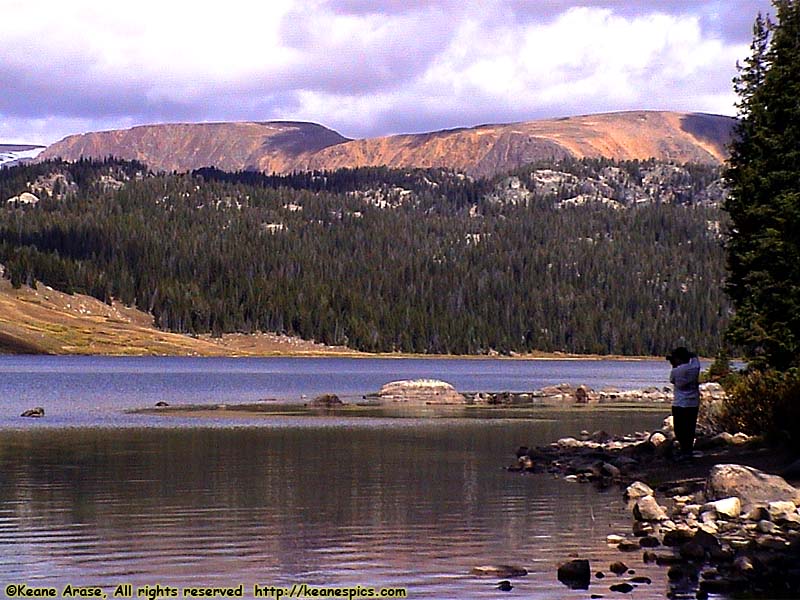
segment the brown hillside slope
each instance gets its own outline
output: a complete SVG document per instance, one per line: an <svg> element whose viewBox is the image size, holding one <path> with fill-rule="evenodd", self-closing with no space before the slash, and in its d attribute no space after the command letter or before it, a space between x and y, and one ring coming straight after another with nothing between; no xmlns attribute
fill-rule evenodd
<svg viewBox="0 0 800 600"><path fill-rule="evenodd" d="M110 306L93 298L77 294L67 295L40 284L34 289L24 287L15 291L8 280L0 278L0 353L53 354L211 356L330 355L356 355L355 351L272 334L228 335L215 339L208 336L194 337L162 331L155 328L149 315L117 304Z"/></svg>
<svg viewBox="0 0 800 600"><path fill-rule="evenodd" d="M512 169L536 160L567 157L605 157L622 160L655 158L680 162L719 163L724 161L734 119L725 116L666 112L635 111L486 126L414 135L403 135L352 141L315 152L305 166L313 168L333 168L350 166L387 165L394 167L447 167L478 175L490 175Z"/></svg>
<svg viewBox="0 0 800 600"><path fill-rule="evenodd" d="M490 125L420 134L408 134L348 141L337 133L318 125L279 122L155 125L123 130L75 135L54 144L40 155L41 159L60 157L74 161L82 156L99 158L111 155L142 161L157 170L188 170L204 166L215 166L224 170L258 169L267 172L383 165L394 167L444 167L482 176L503 172L536 160L567 157L605 157L623 160L655 158L680 162L718 163L723 162L735 119L719 115L650 111L632 111L507 124Z"/></svg>
<svg viewBox="0 0 800 600"><path fill-rule="evenodd" d="M50 146L39 155L39 160L59 157L72 161L82 157L101 158L112 156L129 160L137 160L156 170L171 171L183 171L212 166L229 171L254 169L281 172L291 170L298 155L310 153L349 140L334 131L313 123L274 121L275 122L189 123L146 125L123 130L115 130L72 135Z"/></svg>

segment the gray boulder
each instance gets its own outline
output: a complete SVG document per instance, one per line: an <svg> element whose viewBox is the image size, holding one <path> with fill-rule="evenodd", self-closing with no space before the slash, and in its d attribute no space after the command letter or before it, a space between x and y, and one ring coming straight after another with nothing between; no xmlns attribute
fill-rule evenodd
<svg viewBox="0 0 800 600"><path fill-rule="evenodd" d="M314 407L332 408L333 407L342 406L343 403L336 394L324 394L319 396L318 396L311 402L311 406Z"/></svg>
<svg viewBox="0 0 800 600"><path fill-rule="evenodd" d="M20 415L23 417L40 418L45 416L45 410L41 407L37 407L25 411Z"/></svg>
<svg viewBox="0 0 800 600"><path fill-rule="evenodd" d="M637 501L633 508L633 515L637 521L665 521L669 518L664 508L658 504L653 496L644 496Z"/></svg>
<svg viewBox="0 0 800 600"><path fill-rule="evenodd" d="M378 395L381 401L387 403L400 403L416 405L439 404L467 404L464 396L456 391L452 385L443 381L428 379L412 380L396 381L385 384L381 389Z"/></svg>
<svg viewBox="0 0 800 600"><path fill-rule="evenodd" d="M480 577L495 577L504 578L521 577L527 575L528 571L524 568L510 565L484 565L471 568L471 574Z"/></svg>
<svg viewBox="0 0 800 600"><path fill-rule="evenodd" d="M741 513L742 508L740 498L733 496L728 498L717 500L710 503L717 515L724 518L733 519L737 518Z"/></svg>
<svg viewBox="0 0 800 600"><path fill-rule="evenodd" d="M748 510L756 504L777 501L792 501L796 504L800 503L800 490L790 485L780 476L768 474L751 467L734 464L721 464L713 467L708 476L705 486L705 496L710 501L720 500L733 496L740 498L743 510Z"/></svg>
<svg viewBox="0 0 800 600"><path fill-rule="evenodd" d="M646 496L651 496L655 493L652 488L646 484L640 481L635 481L628 486L624 494L625 500L634 501Z"/></svg>

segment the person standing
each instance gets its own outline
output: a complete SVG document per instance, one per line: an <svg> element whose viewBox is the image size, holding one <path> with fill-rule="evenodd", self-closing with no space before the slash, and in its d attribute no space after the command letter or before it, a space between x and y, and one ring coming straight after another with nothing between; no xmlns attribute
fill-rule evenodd
<svg viewBox="0 0 800 600"><path fill-rule="evenodd" d="M675 434L680 446L679 460L691 458L693 450L700 396L699 387L699 377L701 366L698 357L683 346L674 349L671 354L666 357L672 366L670 381L674 387L674 397L672 405L673 422Z"/></svg>

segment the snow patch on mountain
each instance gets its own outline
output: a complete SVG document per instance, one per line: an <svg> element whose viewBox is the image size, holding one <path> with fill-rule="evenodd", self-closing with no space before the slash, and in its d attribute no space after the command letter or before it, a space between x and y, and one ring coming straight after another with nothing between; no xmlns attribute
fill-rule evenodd
<svg viewBox="0 0 800 600"><path fill-rule="evenodd" d="M45 148L44 146L12 144L0 144L0 168L4 167L8 167L35 159Z"/></svg>

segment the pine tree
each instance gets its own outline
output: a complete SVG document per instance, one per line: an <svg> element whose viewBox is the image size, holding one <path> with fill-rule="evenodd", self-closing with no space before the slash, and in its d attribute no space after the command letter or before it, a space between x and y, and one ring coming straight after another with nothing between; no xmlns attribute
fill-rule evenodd
<svg viewBox="0 0 800 600"><path fill-rule="evenodd" d="M738 105L740 122L735 132L730 161L725 176L729 183L730 195L725 205L732 222L727 247L729 276L727 290L736 311L728 330L730 340L743 347L750 364L756 367L773 367L783 370L800 365L800 100L800 3L795 0L775 0L776 20L771 22L760 15L755 23L751 57L740 68L739 76L733 81L740 100Z"/></svg>

